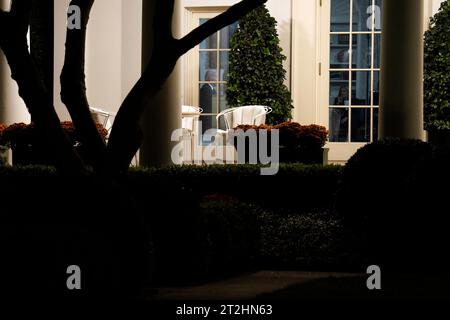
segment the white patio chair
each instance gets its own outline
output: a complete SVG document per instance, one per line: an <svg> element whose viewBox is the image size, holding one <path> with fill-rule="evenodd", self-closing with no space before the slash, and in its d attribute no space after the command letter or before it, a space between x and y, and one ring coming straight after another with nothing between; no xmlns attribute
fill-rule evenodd
<svg viewBox="0 0 450 320"><path fill-rule="evenodd" d="M246 106L228 109L224 111L217 115L217 122L218 128L220 123L220 118L223 117L225 121L226 131L220 130L222 133L235 128L241 125L260 125L265 124L266 116L272 112L272 108L265 106L260 106L256 105L254 106Z"/></svg>
<svg viewBox="0 0 450 320"><path fill-rule="evenodd" d="M201 108L192 106L183 105L182 108L182 128L192 133L197 132L198 128L198 122L203 111Z"/></svg>
<svg viewBox="0 0 450 320"><path fill-rule="evenodd" d="M195 161L194 156L196 154L196 150L197 142L196 138L199 133L199 126L198 126L200 119L201 114L203 111L201 108L192 106L182 105L182 123L183 135L190 137L184 141L185 143L190 144L190 148L191 152L190 159L185 158L184 161L188 163ZM188 145L185 145L185 150L187 150Z"/></svg>
<svg viewBox="0 0 450 320"><path fill-rule="evenodd" d="M90 111L93 118L96 123L98 123L102 124L105 129L108 130L108 134L112 128L113 119L116 115L115 113L96 108L90 107Z"/></svg>
<svg viewBox="0 0 450 320"><path fill-rule="evenodd" d="M219 129L218 128L215 141L218 148L221 144L225 149L221 153L222 159L228 159L230 153L234 153L234 160L236 157L234 146L228 146L227 143L229 138L228 133L231 130L241 125L257 125L257 126L265 124L266 120L266 116L272 112L272 108L265 106L253 105L255 106L245 106L228 109L218 114L216 118L217 122L217 127L220 128L220 120L223 116L225 122L226 130Z"/></svg>
<svg viewBox="0 0 450 320"><path fill-rule="evenodd" d="M108 139L113 126L114 118L116 117L116 113L107 111L102 109L91 107L90 106L90 111L93 118L96 123L98 123L102 124L104 128L108 131L108 135L106 138L107 141ZM135 166L139 166L139 150L134 157L132 165Z"/></svg>

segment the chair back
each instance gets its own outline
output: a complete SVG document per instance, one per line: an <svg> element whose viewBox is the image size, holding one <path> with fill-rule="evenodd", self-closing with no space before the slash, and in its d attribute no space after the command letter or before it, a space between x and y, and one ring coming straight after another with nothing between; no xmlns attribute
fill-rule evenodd
<svg viewBox="0 0 450 320"><path fill-rule="evenodd" d="M90 109L91 115L95 123L97 123L102 124L105 129L110 133L111 130L113 125L113 119L116 115L115 113L109 112L101 109L90 107Z"/></svg>
<svg viewBox="0 0 450 320"><path fill-rule="evenodd" d="M262 106L254 105L256 106L246 106L235 108L229 109L225 111L218 115L218 119L223 116L226 124L227 130L235 128L241 125L260 125L265 124L266 119L266 115L273 111L270 107Z"/></svg>
<svg viewBox="0 0 450 320"><path fill-rule="evenodd" d="M203 111L201 108L192 106L183 105L182 108L182 128L191 132L195 132L196 130L196 123L199 119L201 114Z"/></svg>

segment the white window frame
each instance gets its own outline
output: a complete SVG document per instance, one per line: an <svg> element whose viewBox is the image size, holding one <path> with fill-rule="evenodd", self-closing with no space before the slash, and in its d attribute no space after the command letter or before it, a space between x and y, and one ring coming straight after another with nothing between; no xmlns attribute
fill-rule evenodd
<svg viewBox="0 0 450 320"><path fill-rule="evenodd" d="M329 59L331 4L330 0L292 0L293 23L292 28L292 92L294 103L294 120L303 124L315 123L329 128ZM366 143L352 143L327 143L326 147L330 149L329 160L333 163L345 163L360 148L366 145ZM429 19L432 15L437 4L441 0L424 0L425 13L424 17L426 30L428 26Z"/></svg>
<svg viewBox="0 0 450 320"><path fill-rule="evenodd" d="M196 46L185 55L184 60L184 74L183 78L184 86L184 92L183 103L186 105L199 106L199 86L200 82L199 75L199 60L200 46ZM185 11L185 34L186 34L198 27L200 19L204 18L209 19L213 18L226 11L230 7L226 6L217 6L215 7L188 7Z"/></svg>

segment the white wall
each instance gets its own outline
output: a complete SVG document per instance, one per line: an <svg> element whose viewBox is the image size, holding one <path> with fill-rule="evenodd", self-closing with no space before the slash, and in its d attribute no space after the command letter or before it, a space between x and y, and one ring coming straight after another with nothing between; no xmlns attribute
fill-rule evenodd
<svg viewBox="0 0 450 320"><path fill-rule="evenodd" d="M28 123L30 120L30 116L23 101L18 94L18 87L15 81L11 79L11 71L4 55L0 49L0 123L9 124L20 122ZM9 10L10 6L10 0L0 0L0 8L3 10Z"/></svg>
<svg viewBox="0 0 450 320"><path fill-rule="evenodd" d="M141 68L142 0L96 0L92 9L88 27L86 46L86 76L87 94L89 102L92 107L103 109L110 112L117 112L122 102L140 76ZM55 0L55 106L62 120L69 119L65 106L61 103L59 77L64 61L64 48L66 32L66 11L70 0Z"/></svg>

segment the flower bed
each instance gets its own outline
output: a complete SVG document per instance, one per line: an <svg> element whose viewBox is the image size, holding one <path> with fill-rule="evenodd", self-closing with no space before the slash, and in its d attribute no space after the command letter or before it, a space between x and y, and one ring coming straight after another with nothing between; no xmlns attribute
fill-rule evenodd
<svg viewBox="0 0 450 320"><path fill-rule="evenodd" d="M245 125L238 126L235 130L242 130L245 132L249 130L254 130L258 133L260 130L264 130L268 132L268 150L270 150L270 132L273 130L279 130L280 146L280 163L287 163L323 164L323 147L325 146L328 136L328 132L325 127L316 125L303 126L295 122L286 122L281 124L273 126L263 125L259 126Z"/></svg>
<svg viewBox="0 0 450 320"><path fill-rule="evenodd" d="M36 164L51 165L52 161L47 157L41 145L41 138L34 123L27 124L23 123L16 123L6 127L3 125L0 129L0 145L7 146L11 148L13 152L13 165L27 165ZM64 131L75 148L76 147L83 155L83 147L80 141L81 140L72 122L66 121L61 123L61 127ZM100 124L96 124L98 131L104 140L106 138L109 132Z"/></svg>

